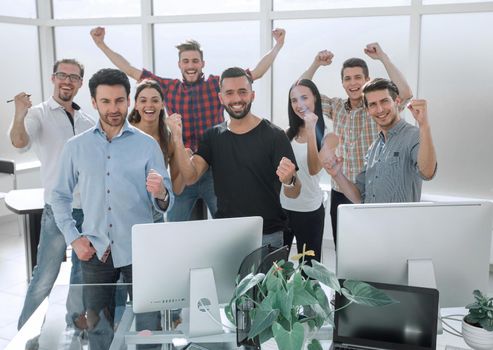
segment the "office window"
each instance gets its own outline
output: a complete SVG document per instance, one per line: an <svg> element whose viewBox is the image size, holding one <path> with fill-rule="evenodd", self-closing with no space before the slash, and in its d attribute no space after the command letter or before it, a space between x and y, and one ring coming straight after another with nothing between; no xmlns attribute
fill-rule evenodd
<svg viewBox="0 0 493 350"><path fill-rule="evenodd" d="M313 0L309 1L303 0L273 0L273 6L275 11L311 10L322 9L358 8L371 7L399 6L410 5L410 0L377 0L373 1L363 0Z"/></svg>
<svg viewBox="0 0 493 350"><path fill-rule="evenodd" d="M277 60L274 68L273 97L274 122L283 128L288 126L287 109L289 88L309 66L319 51L326 49L334 53L334 59L330 66L320 67L313 80L317 85L321 93L331 97L347 97L341 83L340 71L343 61L351 57L359 57L365 59L369 67L371 77L388 77L382 63L373 60L364 54L363 50L368 43L379 42L383 49L404 74L408 71L409 59L409 16L396 16L393 17L337 18L333 19L287 20L274 22L276 27L282 27L287 30L286 43Z"/></svg>
<svg viewBox="0 0 493 350"><path fill-rule="evenodd" d="M255 12L260 10L260 0L215 0L211 1L195 0L184 1L166 0L153 1L153 15L183 15L200 14L221 13L244 12Z"/></svg>
<svg viewBox="0 0 493 350"><path fill-rule="evenodd" d="M493 142L491 135L493 128L493 120L491 110L491 93L493 89L493 70L491 66L493 59L493 45L491 39L493 35L493 13L471 13L465 14L431 15L423 16L419 85L418 94L429 101L429 116L438 158L438 172L436 178L425 185L428 192L443 193L472 197L493 198L493 159L491 153Z"/></svg>
<svg viewBox="0 0 493 350"><path fill-rule="evenodd" d="M92 107L88 84L90 78L96 71L102 68L116 68L97 47L90 36L90 26L84 27L59 27L55 28L55 39L56 55L57 59L64 58L75 58L85 65L85 72L83 85L79 91L75 100L83 109L94 117L98 118L97 111ZM119 26L106 26L106 41L108 45L117 52L124 56L131 64L138 68L142 68L142 46L141 27L138 25L123 25ZM131 86L131 99L133 102L133 97L135 81L130 78Z"/></svg>
<svg viewBox="0 0 493 350"><path fill-rule="evenodd" d="M54 18L59 19L82 18L116 17L139 16L141 15L141 0L53 0L53 8Z"/></svg>
<svg viewBox="0 0 493 350"><path fill-rule="evenodd" d="M11 16L16 17L35 18L37 17L36 10L36 5L35 0L2 0L2 3L0 7L0 16Z"/></svg>
<svg viewBox="0 0 493 350"><path fill-rule="evenodd" d="M245 68L254 68L264 53L259 51L259 24L255 21L241 21L235 22L194 23L182 24L156 24L154 37L155 47L155 73L163 77L178 78L182 77L177 64L178 60L178 52L175 46L184 41L191 38L196 40L200 43L204 53L205 66L203 70L206 78L209 74L219 75L227 68L234 66ZM263 117L270 119L270 115L267 112L267 102L265 94L267 88L264 80L260 79L254 83L253 87L256 92L256 98L252 107L253 111Z"/></svg>
<svg viewBox="0 0 493 350"><path fill-rule="evenodd" d="M27 153L19 154L10 143L10 139L6 134L11 123L15 112L14 103L4 103L19 93L24 92L31 94L31 101L35 104L42 102L43 98L42 94L40 76L40 69L37 26L10 24L0 23L0 40L5 50L4 54L0 56L0 67L3 67L2 74L2 84L0 84L0 95L4 99L0 105L0 128L1 132L0 143L0 157L22 161L29 161L37 159L32 151ZM17 44L20 42L24 43L21 45Z"/></svg>

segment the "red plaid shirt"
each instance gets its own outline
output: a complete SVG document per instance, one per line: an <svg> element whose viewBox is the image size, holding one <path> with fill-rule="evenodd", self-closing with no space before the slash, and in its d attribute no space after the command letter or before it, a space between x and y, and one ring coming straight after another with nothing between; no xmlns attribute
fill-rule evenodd
<svg viewBox="0 0 493 350"><path fill-rule="evenodd" d="M211 127L224 121L223 114L223 108L218 97L220 76L210 75L205 81L203 76L195 83L191 84L178 79L172 79L162 78L149 71L144 69L140 80L147 79L152 79L156 81L160 84L164 94L166 107L169 114L178 113L182 116L183 128L183 137L184 145L193 151L197 151L199 142L203 133Z"/></svg>

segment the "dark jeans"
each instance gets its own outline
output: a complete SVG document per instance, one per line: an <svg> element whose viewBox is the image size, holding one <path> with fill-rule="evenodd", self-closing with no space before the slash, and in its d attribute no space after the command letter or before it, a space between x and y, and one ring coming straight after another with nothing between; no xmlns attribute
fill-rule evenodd
<svg viewBox="0 0 493 350"><path fill-rule="evenodd" d="M334 242L335 247L336 247L337 239L337 209L339 205L344 204L352 204L352 203L343 193L336 191L332 189L331 191L330 206L330 211L332 230Z"/></svg>
<svg viewBox="0 0 493 350"><path fill-rule="evenodd" d="M305 257L305 261L309 262L313 259L321 262L321 255L325 214L325 209L322 204L317 210L309 212L302 212L286 210L288 216L290 231L285 233L284 240L284 244L291 246L294 236L296 238L298 254L303 251L303 245L306 244L306 250L314 250L315 254L315 257L307 256Z"/></svg>
<svg viewBox="0 0 493 350"><path fill-rule="evenodd" d="M121 291L123 286L115 286L121 274L124 283L132 283L132 265L129 265L117 268L113 266L112 256L111 252L106 262L101 262L95 254L89 261L82 261L82 268L84 283L85 283L83 293L84 301L87 312L89 342L91 350L108 350L113 339L115 318L115 302L117 293L117 289ZM136 329L140 330L144 329L157 330L160 322L159 312L136 314ZM148 349L159 348L157 345L139 345L136 349ZM126 291L132 301L132 290L131 286L127 286Z"/></svg>

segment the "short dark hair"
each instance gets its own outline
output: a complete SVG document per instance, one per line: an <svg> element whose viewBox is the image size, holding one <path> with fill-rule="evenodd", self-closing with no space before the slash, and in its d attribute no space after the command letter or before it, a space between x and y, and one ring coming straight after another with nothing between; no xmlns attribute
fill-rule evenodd
<svg viewBox="0 0 493 350"><path fill-rule="evenodd" d="M343 80L344 76L344 71L346 68L361 67L363 71L365 78L369 78L369 70L367 64L363 59L357 58L349 58L343 62L343 65L341 71L341 80Z"/></svg>
<svg viewBox="0 0 493 350"><path fill-rule="evenodd" d="M126 74L121 71L117 69L105 68L98 71L93 75L89 81L89 86L91 97L94 98L96 97L96 90L99 85L111 85L109 86L121 85L125 88L127 96L128 97L130 93L130 83L128 78Z"/></svg>
<svg viewBox="0 0 493 350"><path fill-rule="evenodd" d="M84 75L84 65L75 59L60 59L55 62L53 68L53 73L56 73L60 64L70 64L78 66L80 70L80 75L82 79Z"/></svg>
<svg viewBox="0 0 493 350"><path fill-rule="evenodd" d="M220 85L222 88L223 80L226 78L232 78L241 77L245 76L250 84L250 86L252 85L253 81L251 74L247 73L247 71L241 68L237 67L233 67L226 69L222 74L220 80Z"/></svg>
<svg viewBox="0 0 493 350"><path fill-rule="evenodd" d="M181 54L181 53L187 51L198 51L200 54L201 60L203 60L203 50L202 52L200 43L195 40L191 39L189 39L184 42L176 46L179 52L179 59Z"/></svg>
<svg viewBox="0 0 493 350"><path fill-rule="evenodd" d="M381 78L376 78L366 83L363 87L363 100L366 108L368 106L368 102L366 98L366 94L370 92L384 90L388 91L394 102L399 95L399 91L397 86L391 81L387 79Z"/></svg>

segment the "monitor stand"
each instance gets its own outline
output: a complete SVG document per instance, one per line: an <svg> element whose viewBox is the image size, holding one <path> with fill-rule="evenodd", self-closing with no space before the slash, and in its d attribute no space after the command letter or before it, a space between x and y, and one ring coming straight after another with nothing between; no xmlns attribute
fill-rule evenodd
<svg viewBox="0 0 493 350"><path fill-rule="evenodd" d="M191 269L190 274L190 315L188 337L196 337L208 335L220 334L224 333L222 325L216 323L221 321L217 292L212 268L202 268L200 269ZM217 322L212 319L213 317Z"/></svg>
<svg viewBox="0 0 493 350"><path fill-rule="evenodd" d="M212 320L211 315L220 322L221 318L218 301L217 291L212 268L190 269L190 297L189 328L187 333L184 328L184 332L173 330L166 326L166 321L163 331L154 331L143 336L142 332L130 331L134 316L133 311L131 307L127 307L118 328L110 350L118 350L125 344L173 344L179 347L183 344L186 346L189 342L204 343L227 343L236 344L236 333L232 332L225 332L222 326ZM203 309L207 307L207 312Z"/></svg>
<svg viewBox="0 0 493 350"><path fill-rule="evenodd" d="M437 289L437 284L436 282L433 261L430 259L421 258L423 259L408 259L408 285L420 287ZM437 334L443 334L443 328L441 320L440 309L441 309L439 305L438 315Z"/></svg>

